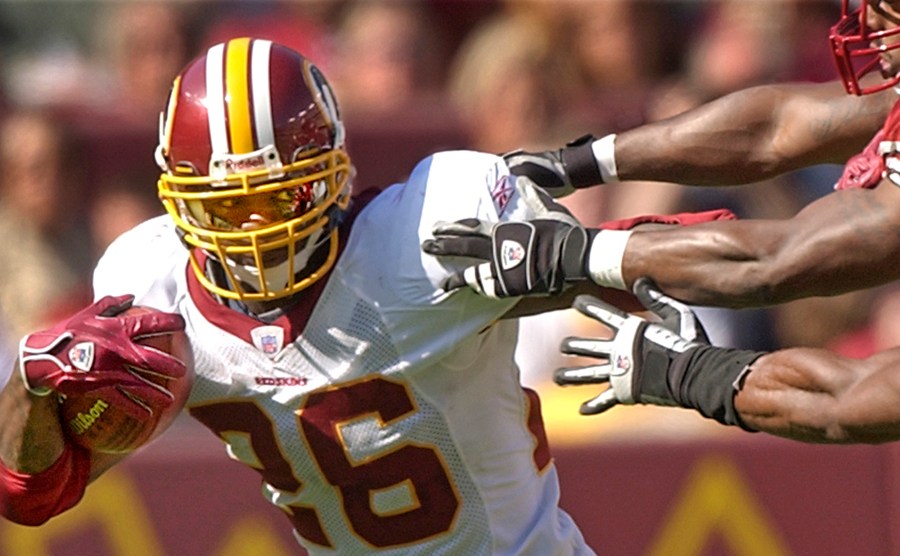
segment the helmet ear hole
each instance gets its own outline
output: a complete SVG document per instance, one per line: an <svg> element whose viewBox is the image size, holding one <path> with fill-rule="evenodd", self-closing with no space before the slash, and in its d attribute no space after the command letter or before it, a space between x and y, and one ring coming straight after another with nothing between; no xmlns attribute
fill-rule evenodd
<svg viewBox="0 0 900 556"><path fill-rule="evenodd" d="M337 236L333 232L333 213L346 209L350 191L351 164L343 146L343 127L334 94L321 72L299 53L271 41L243 38L213 46L186 66L175 80L165 115L161 117L157 161L163 171L159 183L159 195L192 251L208 252L220 261L253 259L258 279L245 290L236 283L226 289L205 277L204 265L197 261L192 265L203 286L226 298L267 301L295 293L322 277L336 257ZM321 268L304 269L311 259L306 250L321 242L309 240L316 233L322 241L334 243ZM273 203L250 226L243 226L242 212L227 213L239 203L249 207L263 200ZM271 279L287 252L291 270L286 281Z"/></svg>

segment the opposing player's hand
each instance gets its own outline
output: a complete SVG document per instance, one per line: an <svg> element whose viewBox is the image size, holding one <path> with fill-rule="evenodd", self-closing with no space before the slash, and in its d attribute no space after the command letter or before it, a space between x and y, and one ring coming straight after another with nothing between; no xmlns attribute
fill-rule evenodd
<svg viewBox="0 0 900 556"><path fill-rule="evenodd" d="M440 223L433 229L434 239L423 242L422 249L427 253L439 256L458 256L474 258L483 261L447 277L440 286L447 292L467 286L482 295L492 298L504 298L532 294L554 294L562 291L567 283L585 279L584 263L589 242L587 232L574 218L561 216L555 219L547 218L521 222L505 222L493 224L473 219L467 219L451 223Z"/></svg>
<svg viewBox="0 0 900 556"><path fill-rule="evenodd" d="M662 293L649 278L644 277L637 280L634 285L633 292L644 307L656 315L659 319L658 324L664 327L685 339L694 342L709 344L708 335L701 322L689 306Z"/></svg>
<svg viewBox="0 0 900 556"><path fill-rule="evenodd" d="M572 193L575 189L595 185L604 182L595 161L591 145L595 137L587 135L571 142L561 149L539 152L529 152L517 150L503 155L512 174L527 177L554 197L559 198Z"/></svg>
<svg viewBox="0 0 900 556"><path fill-rule="evenodd" d="M581 313L598 321L610 329L614 335L609 339L570 337L563 340L561 350L565 354L593 357L602 360L598 364L557 369L553 380L560 385L608 384L609 388L594 398L581 405L580 412L587 415L603 412L618 404L635 404L676 405L667 381L670 368L677 359L692 349L708 343L707 336L695 314L685 305L661 293L648 279L642 278L635 283L634 293L646 307L660 317L660 323L652 323L641 317L628 314L591 296L583 295L577 297L573 306Z"/></svg>
<svg viewBox="0 0 900 556"><path fill-rule="evenodd" d="M145 420L151 413L167 408L174 398L170 392L147 378L155 374L174 379L183 377L186 371L184 364L174 357L161 351L136 343L140 338L183 330L184 322L181 315L157 312L125 316L116 316L132 306L133 295L107 296L47 330L33 333L22 338L19 348L19 363L21 375L26 388L35 395L45 395L54 392L64 395L75 395L90 391L103 390L106 400L117 405L138 419Z"/></svg>

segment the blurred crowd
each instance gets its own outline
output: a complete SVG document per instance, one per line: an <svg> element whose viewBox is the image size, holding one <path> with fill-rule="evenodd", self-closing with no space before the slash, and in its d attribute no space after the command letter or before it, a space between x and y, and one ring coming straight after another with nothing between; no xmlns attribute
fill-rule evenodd
<svg viewBox="0 0 900 556"><path fill-rule="evenodd" d="M116 1L48 2L0 2L0 233L4 278L0 284L0 369L10 369L17 338L89 302L91 269L107 244L120 232L163 210L156 199L156 169L153 160L159 114L173 78L185 63L205 48L228 38L250 35L279 41L305 54L321 67L337 93L347 125L349 151L358 169L357 186L384 186L405 177L417 160L438 149L467 148L499 153L518 148L552 148L587 132L600 135L675 114L742 87L781 80L824 81L835 77L826 39L828 27L837 19L840 3L834 0L451 0ZM764 349L787 345L829 346L857 357L898 342L900 327L888 308L900 304L900 287L824 299L810 299L767 310L728 311L700 308L712 338L719 344ZM817 167L752 186L724 188L687 188L655 183L622 183L578 192L565 202L586 225L633 215L728 207L742 217L787 217L815 197L829 192L841 168ZM555 352L563 335L600 332L570 311L525 321L520 359L525 383L541 390L555 367L566 362Z"/></svg>

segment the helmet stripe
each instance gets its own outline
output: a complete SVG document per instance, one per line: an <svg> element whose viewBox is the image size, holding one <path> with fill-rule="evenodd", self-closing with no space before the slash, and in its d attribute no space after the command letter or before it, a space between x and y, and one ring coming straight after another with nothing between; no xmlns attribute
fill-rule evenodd
<svg viewBox="0 0 900 556"><path fill-rule="evenodd" d="M182 79L182 75L178 75L175 79L172 86L168 102L165 109L165 113L161 114L161 118L159 134L159 143L163 153L169 153L171 149L172 132L174 120L174 116L180 93Z"/></svg>
<svg viewBox="0 0 900 556"><path fill-rule="evenodd" d="M275 144L274 127L271 102L270 77L270 57L272 42L265 40L256 40L253 45L252 52L251 77L254 118L256 129L256 140L259 147Z"/></svg>
<svg viewBox="0 0 900 556"><path fill-rule="evenodd" d="M219 44L209 49L206 59L206 76L207 108L209 130L212 153L228 153L228 139L226 130L225 109L225 95L223 77L224 53L224 44Z"/></svg>
<svg viewBox="0 0 900 556"><path fill-rule="evenodd" d="M229 134L232 152L238 154L248 153L254 150L250 105L250 93L248 85L250 38L243 38L229 41L226 53L225 76Z"/></svg>

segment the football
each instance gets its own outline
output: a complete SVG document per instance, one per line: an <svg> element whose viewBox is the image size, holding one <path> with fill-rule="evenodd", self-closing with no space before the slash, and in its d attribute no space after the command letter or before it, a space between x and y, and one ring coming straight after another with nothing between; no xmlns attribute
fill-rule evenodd
<svg viewBox="0 0 900 556"><path fill-rule="evenodd" d="M175 397L173 404L164 412L155 414L145 421L135 419L119 408L106 402L95 393L89 392L76 397L60 397L60 414L64 430L75 443L92 451L104 453L128 453L154 439L168 428L178 415L189 397L193 381L193 359L188 339L184 331L141 339L139 343L158 349L176 357L185 364L187 372L182 379L173 380L147 375L143 376L169 389ZM125 311L122 315L137 314L156 311L152 308L136 306Z"/></svg>

